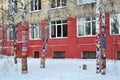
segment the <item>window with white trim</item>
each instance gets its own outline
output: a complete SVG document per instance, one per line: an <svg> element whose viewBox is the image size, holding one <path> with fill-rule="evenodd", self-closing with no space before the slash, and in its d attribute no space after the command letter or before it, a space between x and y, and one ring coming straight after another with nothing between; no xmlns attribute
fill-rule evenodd
<svg viewBox="0 0 120 80"><path fill-rule="evenodd" d="M17 28L16 26L15 28L15 32L13 28L14 28L13 26L15 25L9 24L7 30L7 40L10 40L8 41L12 40L16 39L14 40L18 39L18 35Z"/></svg>
<svg viewBox="0 0 120 80"><path fill-rule="evenodd" d="M30 26L30 38L31 40L40 39L42 35L41 36L42 31L41 33L42 29L42 28L40 24L41 23L31 23Z"/></svg>
<svg viewBox="0 0 120 80"><path fill-rule="evenodd" d="M94 17L88 17L86 18L78 18L77 23L77 35L80 36L91 36L96 34L96 18Z"/></svg>
<svg viewBox="0 0 120 80"><path fill-rule="evenodd" d="M51 8L60 8L66 6L67 0L52 0Z"/></svg>
<svg viewBox="0 0 120 80"><path fill-rule="evenodd" d="M95 0L76 0L77 5L82 5L86 4L95 3L97 1Z"/></svg>
<svg viewBox="0 0 120 80"><path fill-rule="evenodd" d="M110 17L110 34L113 35L119 35L120 33L120 13L115 13L117 14L111 14Z"/></svg>
<svg viewBox="0 0 120 80"><path fill-rule="evenodd" d="M56 21L51 21L51 38L58 38L67 37L67 20L60 20Z"/></svg>
<svg viewBox="0 0 120 80"><path fill-rule="evenodd" d="M9 15L13 15L14 14L14 10L13 7L14 9L13 4L13 0L7 0L7 4L8 12Z"/></svg>
<svg viewBox="0 0 120 80"><path fill-rule="evenodd" d="M32 12L41 10L41 0L30 0L30 11Z"/></svg>
<svg viewBox="0 0 120 80"><path fill-rule="evenodd" d="M7 6L8 12L7 10L8 14L9 15L13 15L13 14L18 12L18 4L17 6L18 0L7 0Z"/></svg>

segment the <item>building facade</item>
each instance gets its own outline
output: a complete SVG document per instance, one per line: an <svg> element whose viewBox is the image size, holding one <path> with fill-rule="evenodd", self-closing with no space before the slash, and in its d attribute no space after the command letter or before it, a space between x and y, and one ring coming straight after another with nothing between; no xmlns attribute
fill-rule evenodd
<svg viewBox="0 0 120 80"><path fill-rule="evenodd" d="M89 58L94 59L96 58L96 0L52 0L52 2L50 12L50 20L49 33L49 37L47 45L47 50L46 57L51 58L80 58L85 59ZM42 52L42 47L44 32L46 25L46 18L48 14L47 13L49 0L26 0L26 15L27 35L28 41L27 45L28 51L28 57L33 57L37 58L41 56ZM106 32L106 57L109 59L120 59L120 26L120 17L119 0L105 0L105 6L106 14L105 12ZM13 40L14 36L16 36L17 48L17 57L21 57L22 49L22 25L21 20L22 22L21 16L21 12L18 8L18 13L14 13L14 21L10 21L12 20L6 18L4 24L4 31L5 29L4 36L4 54L9 55L13 55ZM10 24L17 24L16 31L17 32L13 33L12 25ZM17 5L19 9L19 7L21 7L19 2L19 0ZM0 45L2 42L1 40Z"/></svg>

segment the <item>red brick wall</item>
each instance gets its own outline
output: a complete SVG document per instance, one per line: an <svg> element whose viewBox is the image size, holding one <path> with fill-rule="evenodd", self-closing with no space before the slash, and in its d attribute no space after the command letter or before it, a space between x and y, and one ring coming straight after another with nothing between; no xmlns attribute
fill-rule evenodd
<svg viewBox="0 0 120 80"><path fill-rule="evenodd" d="M81 58L81 53L84 51L96 51L96 38L95 36L89 37L77 37L77 18L75 17L70 17L66 20L68 20L68 37L66 38L61 38L53 39L49 38L47 48L47 57L52 58L54 57L54 51L64 51L66 56L64 57L69 58ZM107 32L106 30L107 34L106 41L107 46L106 50L107 58L112 59L116 59L116 52L119 51L120 51L120 36L111 36L110 33L110 21L109 16L110 16L108 12L106 14L106 24ZM36 51L39 52L40 56L42 53L42 39L37 40L30 40L28 35L28 55L30 57L34 57L34 54L32 54ZM21 57L21 48L22 34L22 30L21 23L19 23L18 28L19 28L18 33L19 34L18 43L17 41L19 49L17 53L18 57ZM42 25L42 37L43 39L44 34L44 30L46 25L46 20L43 20L41 21ZM7 40L4 41L6 41L5 46L11 46L12 44L11 42L7 42ZM29 23L27 23L27 28L29 25ZM28 29L28 33L29 35L29 27ZM12 53L8 53L6 54L10 54Z"/></svg>

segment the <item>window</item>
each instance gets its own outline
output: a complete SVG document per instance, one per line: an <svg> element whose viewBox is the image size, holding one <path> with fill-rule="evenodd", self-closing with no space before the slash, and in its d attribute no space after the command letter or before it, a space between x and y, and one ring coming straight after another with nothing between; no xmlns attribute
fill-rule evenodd
<svg viewBox="0 0 120 80"><path fill-rule="evenodd" d="M42 29L40 24L38 23L31 23L30 26L30 39L40 39L41 37L41 30L42 32L41 28Z"/></svg>
<svg viewBox="0 0 120 80"><path fill-rule="evenodd" d="M82 58L85 59L95 59L96 57L96 52L94 51L83 51Z"/></svg>
<svg viewBox="0 0 120 80"><path fill-rule="evenodd" d="M14 12L18 13L18 9L17 4L18 6L17 2L18 4L18 0L14 0L13 3L14 1Z"/></svg>
<svg viewBox="0 0 120 80"><path fill-rule="evenodd" d="M118 51L117 54L117 59L120 60L120 51Z"/></svg>
<svg viewBox="0 0 120 80"><path fill-rule="evenodd" d="M7 39L10 40L16 40L18 38L17 31L17 27L13 27L15 25L10 24L9 26L8 24L7 33ZM15 28L15 32L14 29Z"/></svg>
<svg viewBox="0 0 120 80"><path fill-rule="evenodd" d="M110 18L111 16L110 21L110 26L111 24L110 30L110 34L113 35L120 34L120 19L119 21L120 17L120 13L116 13L118 14L111 14Z"/></svg>
<svg viewBox="0 0 120 80"><path fill-rule="evenodd" d="M13 14L18 12L17 2L19 1L15 0L7 0L7 5L8 11L8 15L13 15Z"/></svg>
<svg viewBox="0 0 120 80"><path fill-rule="evenodd" d="M95 3L97 1L95 0L76 0L77 5L81 5L86 4Z"/></svg>
<svg viewBox="0 0 120 80"><path fill-rule="evenodd" d="M67 0L52 0L51 8L57 8L66 6Z"/></svg>
<svg viewBox="0 0 120 80"><path fill-rule="evenodd" d="M12 3L13 5L13 0L8 0L8 14L11 15L15 12L13 10L13 6Z"/></svg>
<svg viewBox="0 0 120 80"><path fill-rule="evenodd" d="M78 36L91 36L96 34L96 18L94 17L90 17L86 18L78 18L77 23L78 24L77 33Z"/></svg>
<svg viewBox="0 0 120 80"><path fill-rule="evenodd" d="M67 37L67 20L59 20L57 21L52 21L51 24L51 38L58 38Z"/></svg>
<svg viewBox="0 0 120 80"><path fill-rule="evenodd" d="M55 51L54 54L54 58L65 58L65 52L63 51Z"/></svg>
<svg viewBox="0 0 120 80"><path fill-rule="evenodd" d="M37 11L41 10L41 0L30 0L30 11Z"/></svg>
<svg viewBox="0 0 120 80"><path fill-rule="evenodd" d="M39 58L39 53L40 52L36 51L34 53L34 58Z"/></svg>
<svg viewBox="0 0 120 80"><path fill-rule="evenodd" d="M92 59L96 59L96 52L92 51L90 51L89 54L89 58Z"/></svg>
<svg viewBox="0 0 120 80"><path fill-rule="evenodd" d="M83 59L87 59L88 57L88 52L83 52L82 57Z"/></svg>

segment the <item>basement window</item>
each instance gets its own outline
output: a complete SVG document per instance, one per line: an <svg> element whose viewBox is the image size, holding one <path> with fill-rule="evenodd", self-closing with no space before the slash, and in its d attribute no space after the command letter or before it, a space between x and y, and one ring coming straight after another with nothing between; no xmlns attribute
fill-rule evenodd
<svg viewBox="0 0 120 80"><path fill-rule="evenodd" d="M39 58L39 53L40 52L36 51L34 53L34 58Z"/></svg>
<svg viewBox="0 0 120 80"><path fill-rule="evenodd" d="M120 60L120 52L117 52L117 59Z"/></svg>
<svg viewBox="0 0 120 80"><path fill-rule="evenodd" d="M82 56L83 59L95 59L96 57L96 52L94 51L83 51Z"/></svg>
<svg viewBox="0 0 120 80"><path fill-rule="evenodd" d="M55 51L54 54L54 58L65 58L65 52L63 51Z"/></svg>

